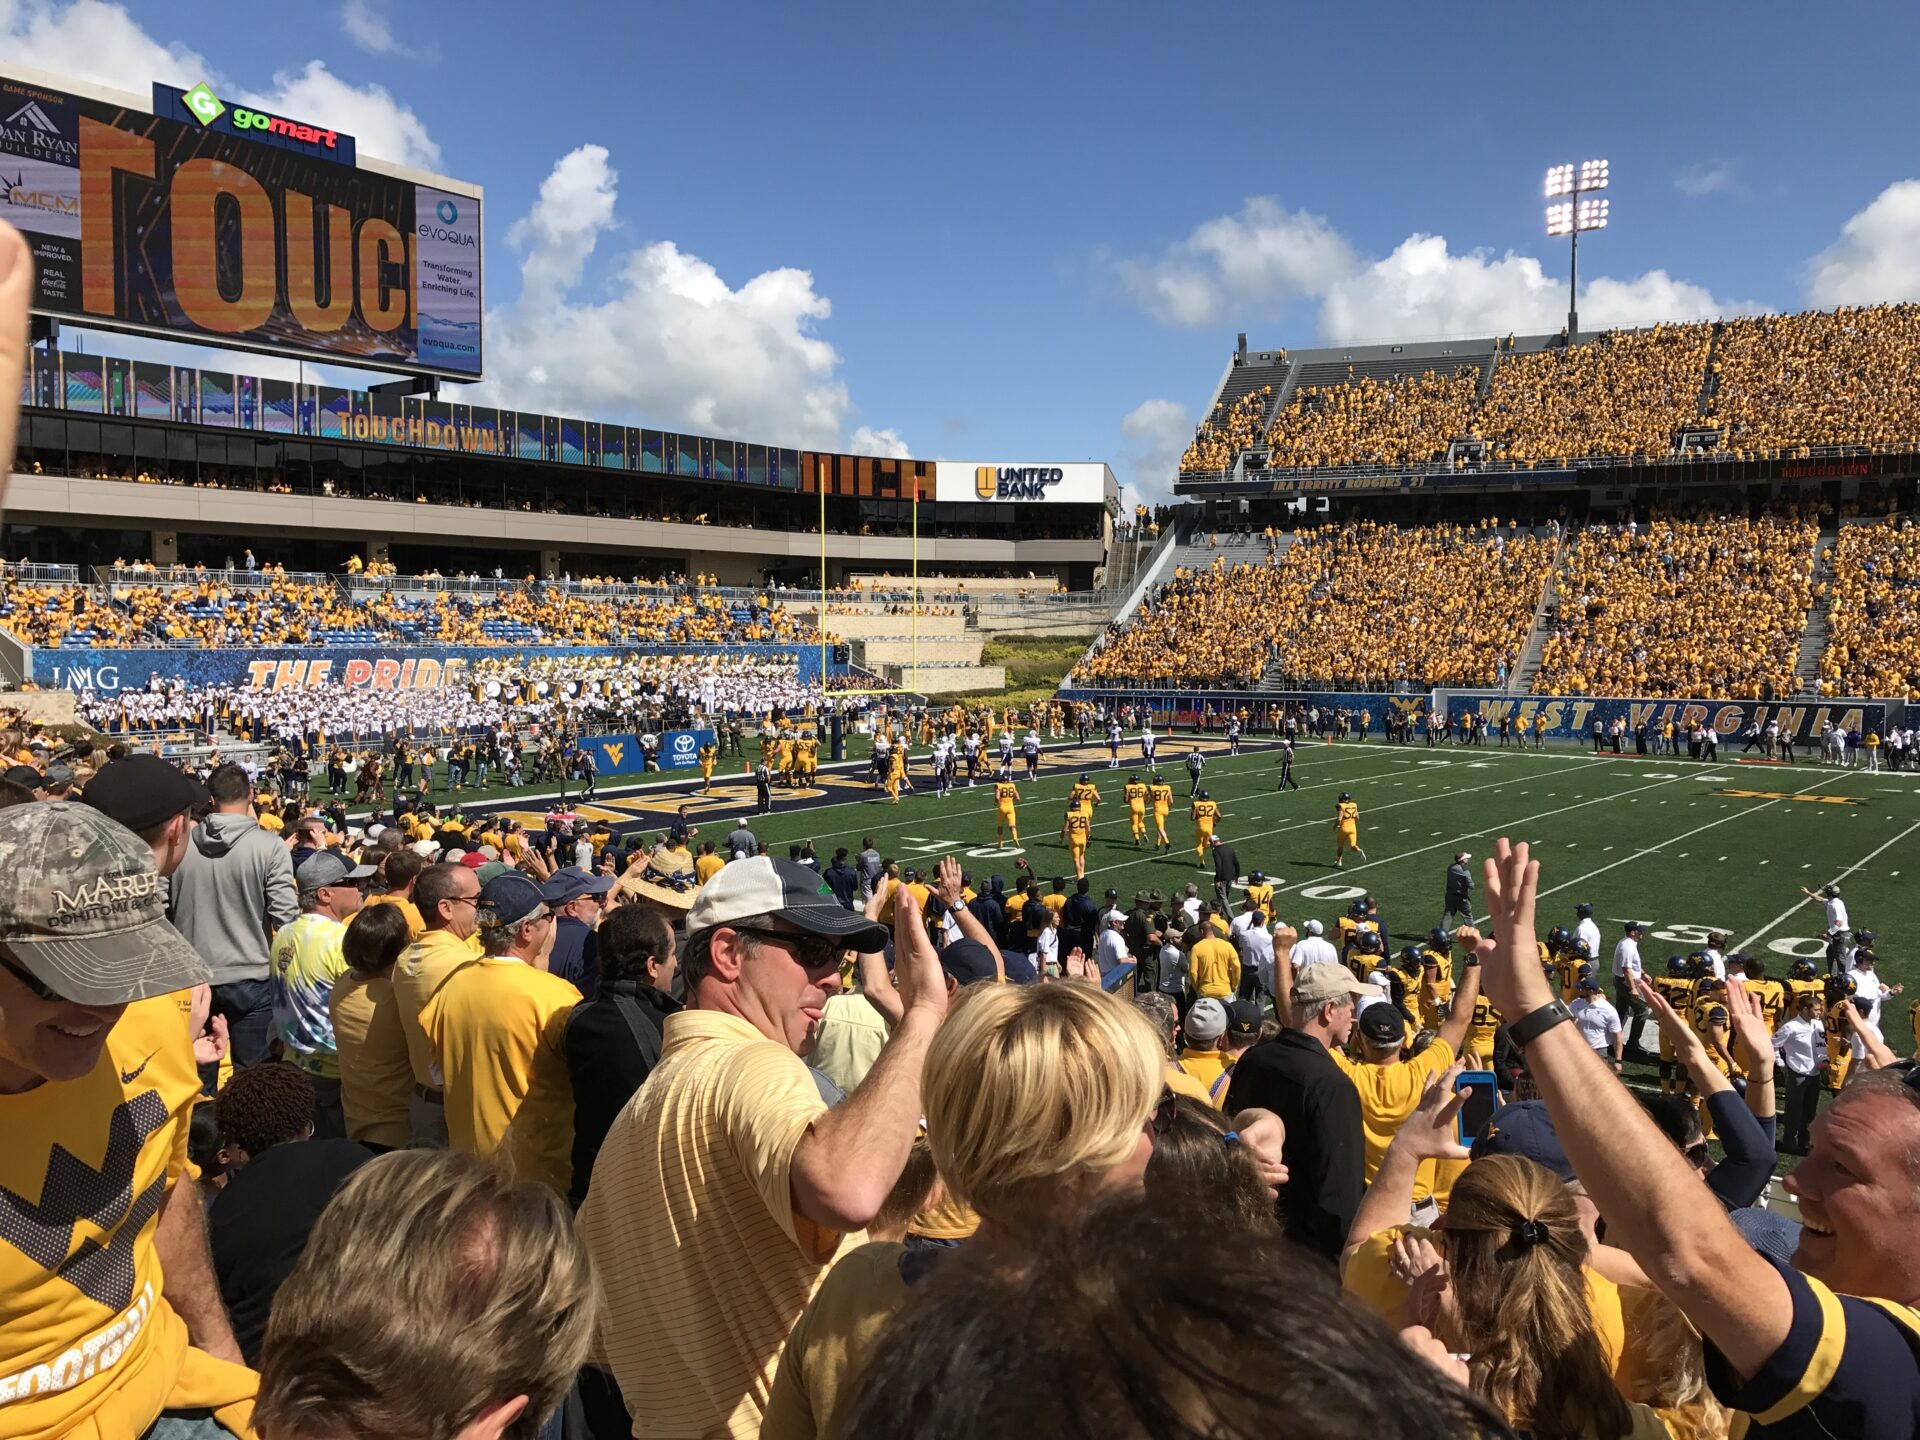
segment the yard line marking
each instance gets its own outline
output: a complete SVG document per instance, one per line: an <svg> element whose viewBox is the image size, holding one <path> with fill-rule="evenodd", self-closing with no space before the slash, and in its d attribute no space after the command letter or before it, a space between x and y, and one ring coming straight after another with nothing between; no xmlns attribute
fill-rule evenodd
<svg viewBox="0 0 1920 1440"><path fill-rule="evenodd" d="M1657 853L1669 845L1779 804L1781 800L1771 800L1747 810L1736 812L1631 853L1598 869L1536 893L1536 899L1585 883L1602 874L1650 854ZM1817 778L1794 794L1806 793L1824 782ZM1920 822L1916 822L1915 828L1920 828Z"/></svg>
<svg viewBox="0 0 1920 1440"><path fill-rule="evenodd" d="M1615 791L1530 816L1520 817L1457 835L1438 844L1421 847L1376 861L1368 861L1356 867L1345 868L1338 873L1348 875L1452 845L1468 839L1498 834L1522 826L1529 826L1541 820L1590 806L1614 801L1620 798L1620 792ZM1276 888L1276 894L1322 882L1316 877ZM1652 788L1675 783L1682 777L1673 780L1656 782Z"/></svg>
<svg viewBox="0 0 1920 1440"><path fill-rule="evenodd" d="M1832 878L1827 884L1834 885L1856 873L1881 854L1920 829L1920 822L1915 822L1899 834ZM1735 949L1743 949L1775 930L1803 907L1811 902L1811 898L1803 898L1778 916L1766 926L1739 942Z"/></svg>
<svg viewBox="0 0 1920 1440"><path fill-rule="evenodd" d="M1417 797L1395 802L1374 808L1370 813L1375 814L1394 809L1426 803L1436 800L1449 800L1488 790L1503 788L1513 781L1491 781L1484 784L1450 791L1432 796ZM1248 841L1262 839L1306 828L1326 826L1331 825L1331 817L1322 816L1269 830L1231 837L1234 844L1242 844ZM1111 873L1131 868L1138 864L1151 863L1153 856L1143 856L1138 859L1109 866L1090 867L1086 873L1090 877L1096 874ZM1601 800L1615 798L1612 796L1604 796L1581 803L1586 804L1597 803ZM1317 877L1300 882L1303 885L1323 882ZM1556 814L1561 812L1555 811L1548 813ZM1580 808L1579 805L1567 808ZM1356 868L1368 868L1364 865ZM1472 832L1478 834L1488 832ZM1278 887L1282 889L1294 887ZM1440 847L1425 847L1429 849ZM1663 784L1672 782L1658 782Z"/></svg>

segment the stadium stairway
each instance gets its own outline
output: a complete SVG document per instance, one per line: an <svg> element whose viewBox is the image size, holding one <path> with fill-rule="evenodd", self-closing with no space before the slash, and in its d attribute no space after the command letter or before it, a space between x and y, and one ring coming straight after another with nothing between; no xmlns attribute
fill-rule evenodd
<svg viewBox="0 0 1920 1440"><path fill-rule="evenodd" d="M1817 694L1819 687L1819 661L1829 639L1829 599L1820 587L1828 575L1828 551L1837 538L1837 533L1823 530L1816 543L1813 560L1812 577L1816 592L1802 637L1795 669L1796 690L1801 694Z"/></svg>
<svg viewBox="0 0 1920 1440"><path fill-rule="evenodd" d="M1564 530L1560 537L1552 563L1549 567L1540 598L1535 610L1527 642L1519 662L1508 675L1505 692L1510 695L1524 695L1530 692L1534 678L1540 668L1546 639L1554 611L1555 583L1566 555L1568 537Z"/></svg>

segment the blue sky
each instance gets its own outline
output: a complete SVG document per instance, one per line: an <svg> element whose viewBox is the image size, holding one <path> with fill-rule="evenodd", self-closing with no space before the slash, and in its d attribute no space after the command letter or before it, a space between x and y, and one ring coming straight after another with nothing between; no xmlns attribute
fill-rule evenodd
<svg viewBox="0 0 1920 1440"><path fill-rule="evenodd" d="M134 87L200 79L359 135L362 147L486 186L491 393L544 408L797 442L979 460L1104 459L1149 491L1163 481L1242 328L1254 346L1552 328L1565 311L1566 251L1542 236L1540 178L1547 165L1602 155L1613 162L1613 226L1582 251L1587 324L1920 296L1920 187L1909 70L1920 41L1920 12L1903 7L1748 5L1565 7L1034 5L687 5L320 0L259 22L231 4L0 0L13 58Z"/></svg>

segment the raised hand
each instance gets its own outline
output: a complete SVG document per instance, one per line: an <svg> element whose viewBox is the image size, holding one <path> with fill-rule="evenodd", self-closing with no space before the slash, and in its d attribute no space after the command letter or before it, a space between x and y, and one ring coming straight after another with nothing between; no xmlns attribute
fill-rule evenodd
<svg viewBox="0 0 1920 1440"><path fill-rule="evenodd" d="M1483 989L1509 1022L1556 999L1542 972L1535 926L1535 897L1538 886L1538 863L1530 860L1526 843L1515 846L1503 837L1496 842L1493 853L1483 864L1485 888L1496 939L1488 946L1481 943Z"/></svg>
<svg viewBox="0 0 1920 1440"><path fill-rule="evenodd" d="M937 950L928 934L920 905L907 887L901 884L895 888L894 944L894 977L904 1012L919 1010L929 1013L936 1019L944 1017L948 1002L945 973L941 969Z"/></svg>
<svg viewBox="0 0 1920 1440"><path fill-rule="evenodd" d="M1692 1058L1705 1063L1709 1059L1705 1046L1698 1034L1644 975L1634 979L1634 989L1651 1010L1677 1058L1685 1065ZM1767 1052L1772 1053L1770 1038L1766 1044ZM1732 1014L1731 1002L1728 1008Z"/></svg>
<svg viewBox="0 0 1920 1440"><path fill-rule="evenodd" d="M1768 1023L1759 995L1742 982L1729 985L1726 1003L1730 1027L1741 1048L1744 1065L1751 1072L1756 1066L1764 1066L1770 1073L1773 1063L1772 1029Z"/></svg>
<svg viewBox="0 0 1920 1440"><path fill-rule="evenodd" d="M939 861L935 870L935 889L943 903L950 908L956 908L963 903L964 889L962 868L957 857L949 855Z"/></svg>

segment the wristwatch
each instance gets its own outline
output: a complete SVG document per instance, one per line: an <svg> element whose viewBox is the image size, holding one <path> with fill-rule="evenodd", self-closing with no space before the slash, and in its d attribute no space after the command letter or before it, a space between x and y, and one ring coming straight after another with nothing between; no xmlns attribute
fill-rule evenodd
<svg viewBox="0 0 1920 1440"><path fill-rule="evenodd" d="M1572 1012L1563 1001L1556 998L1547 1004L1528 1013L1508 1026L1509 1041L1522 1050L1541 1034L1558 1025L1573 1020Z"/></svg>

